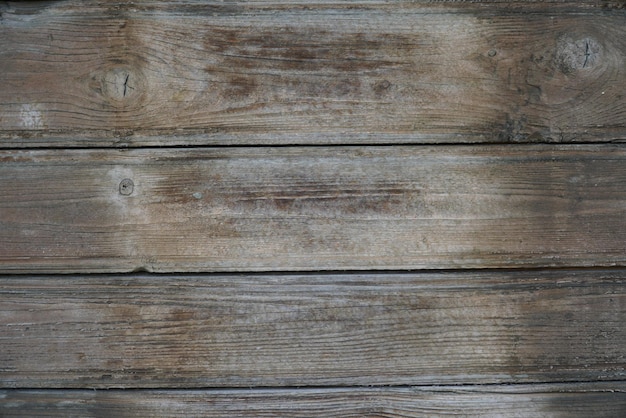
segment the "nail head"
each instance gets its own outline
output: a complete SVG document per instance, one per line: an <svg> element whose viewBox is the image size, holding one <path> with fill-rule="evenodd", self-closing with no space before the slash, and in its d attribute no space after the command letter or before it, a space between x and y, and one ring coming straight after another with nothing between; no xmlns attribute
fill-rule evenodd
<svg viewBox="0 0 626 418"><path fill-rule="evenodd" d="M132 180L128 178L126 178L121 181L119 185L119 193L122 195L127 196L132 194L134 189L134 184Z"/></svg>

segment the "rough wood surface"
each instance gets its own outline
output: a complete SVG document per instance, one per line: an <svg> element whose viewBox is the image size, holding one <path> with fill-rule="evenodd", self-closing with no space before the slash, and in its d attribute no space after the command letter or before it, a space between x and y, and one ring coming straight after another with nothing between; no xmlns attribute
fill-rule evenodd
<svg viewBox="0 0 626 418"><path fill-rule="evenodd" d="M65 1L61 2L3 2L0 6L0 145L6 147L60 146L65 147L215 144L539 142L605 141L626 139L626 13L621 2L383 2L320 1L294 2L136 2Z"/></svg>
<svg viewBox="0 0 626 418"><path fill-rule="evenodd" d="M392 418L461 416L466 417L584 418L617 417L626 415L626 385L622 383L588 383L583 384L495 386L386 388L270 390L138 391L42 391L30 390L0 391L0 413L4 417L111 417L162 417L166 416L241 417L275 416L286 417L385 417Z"/></svg>
<svg viewBox="0 0 626 418"><path fill-rule="evenodd" d="M68 1L0 2L0 275L0 398L0 416L364 416L623 417L626 407L626 146L605 143L626 141L626 7L623 1L438 1L416 0L124 1Z"/></svg>
<svg viewBox="0 0 626 418"><path fill-rule="evenodd" d="M385 147L316 147L188 149L6 151L0 152L0 272L121 272L260 271L520 267L626 265L626 188L626 147L614 145L529 146Z"/></svg>
<svg viewBox="0 0 626 418"><path fill-rule="evenodd" d="M624 380L626 373L626 270L517 271L401 274L166 276L142 275L1 277L0 282L0 386L4 388L150 388L400 385Z"/></svg>

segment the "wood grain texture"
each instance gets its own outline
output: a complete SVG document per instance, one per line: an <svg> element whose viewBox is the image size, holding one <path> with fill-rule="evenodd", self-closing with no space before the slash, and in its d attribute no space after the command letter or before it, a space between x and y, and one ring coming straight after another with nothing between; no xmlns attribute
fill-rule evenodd
<svg viewBox="0 0 626 418"><path fill-rule="evenodd" d="M453 272L409 274L347 274L184 276L127 275L93 276L4 276L0 278L0 386L4 388L152 388L404 385L624 380L626 372L626 271L620 270Z"/></svg>
<svg viewBox="0 0 626 418"><path fill-rule="evenodd" d="M626 141L626 8L623 1L354 1L340 0L200 1L70 1L0 2L0 416L433 416L626 417L626 146L604 143Z"/></svg>
<svg viewBox="0 0 626 418"><path fill-rule="evenodd" d="M390 2L313 1L303 2L134 2L67 1L3 3L0 8L0 145L5 147L266 144L525 142L578 142L626 140L626 40L625 11L621 2Z"/></svg>
<svg viewBox="0 0 626 418"><path fill-rule="evenodd" d="M32 390L0 391L0 413L4 417L102 417L106 416L125 417L187 417L192 416L215 417L233 416L242 417L276 416L298 418L320 416L344 418L353 417L387 417L392 418L461 416L466 417L584 418L593 417L618 417L626 414L626 385L622 383L588 383L584 384L496 386L386 388L330 389L163 391L40 391Z"/></svg>
<svg viewBox="0 0 626 418"><path fill-rule="evenodd" d="M626 191L623 186L626 175L626 147L614 145L558 146L534 145L528 146L384 147L308 147L209 149L150 149L119 151L56 150L52 151L0 151L0 271L7 273L58 272L118 272L269 271L525 267L626 266Z"/></svg>

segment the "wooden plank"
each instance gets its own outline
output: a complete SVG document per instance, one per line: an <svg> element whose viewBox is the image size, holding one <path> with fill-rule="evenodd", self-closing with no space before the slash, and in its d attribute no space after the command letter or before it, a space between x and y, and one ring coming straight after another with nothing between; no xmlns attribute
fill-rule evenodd
<svg viewBox="0 0 626 418"><path fill-rule="evenodd" d="M165 276L144 275L80 276L3 276L0 280L0 386L4 388L165 388L400 385L626 380L626 271L622 270L551 270L405 274Z"/></svg>
<svg viewBox="0 0 626 418"><path fill-rule="evenodd" d="M554 3L527 1L503 2L364 2L340 1L207 3L203 1L143 2L68 1L1 4L0 9L0 142L3 147L264 144L523 142L619 141L626 138L626 39L625 12L620 2L562 1Z"/></svg>
<svg viewBox="0 0 626 418"><path fill-rule="evenodd" d="M380 147L306 147L211 149L190 149L1 151L0 162L0 272L112 272L271 271L454 268L605 266L626 266L626 191L623 186L626 175L626 147L613 145L534 146Z"/></svg>
<svg viewBox="0 0 626 418"><path fill-rule="evenodd" d="M91 417L114 416L119 417L182 416L222 417L226 416L249 417L269 416L294 417L324 416L329 417L417 417L421 416L505 417L547 418L552 417L617 417L626 414L626 384L621 383L597 383L554 385L539 385L447 387L324 389L167 391L70 391L56 390L40 391L32 390L0 391L0 412L3 417L66 417L70 416Z"/></svg>

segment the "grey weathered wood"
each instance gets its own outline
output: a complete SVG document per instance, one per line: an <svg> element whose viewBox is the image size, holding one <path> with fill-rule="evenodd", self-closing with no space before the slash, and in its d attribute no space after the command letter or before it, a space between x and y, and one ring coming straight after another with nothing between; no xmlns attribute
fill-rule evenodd
<svg viewBox="0 0 626 418"><path fill-rule="evenodd" d="M0 404L0 416L282 415L287 416L626 416L626 285L626 147L606 145L561 146L325 147L106 150L101 148L176 145L292 145L563 142L605 142L626 140L626 13L623 2L567 1L265 1L206 2L194 1L70 2L4 2L0 4L0 149L0 208L0 273L28 273L0 276L0 388ZM360 273L369 270L474 269L469 271ZM31 274L133 272L125 275L35 275ZM89 391L85 388L145 389L134 391ZM578 270L534 270L543 267L586 267ZM192 275L194 271L239 273L227 275ZM7 149L55 147L37 152ZM286 271L291 273L243 274L256 271ZM357 388L369 385L396 385L392 388ZM142 274L138 271L178 273L167 275Z"/></svg>
<svg viewBox="0 0 626 418"><path fill-rule="evenodd" d="M622 383L586 383L580 384L496 386L383 388L365 388L261 390L145 391L74 391L52 390L44 391L30 390L0 391L0 413L4 417L67 417L71 416L90 417L113 416L117 417L188 416L219 417L229 416L246 417L272 416L289 417L424 417L446 417L450 416L491 417L560 418L619 417L626 414L626 385Z"/></svg>
<svg viewBox="0 0 626 418"><path fill-rule="evenodd" d="M264 2L136 2L66 1L62 2L12 2L0 5L0 145L7 147L67 146L115 146L215 144L530 142L610 141L626 139L626 25L622 2L561 1L557 3L531 2L357 2L348 1Z"/></svg>
<svg viewBox="0 0 626 418"><path fill-rule="evenodd" d="M389 274L170 276L139 275L35 276L4 276L0 278L0 387L7 388L173 388L447 384L624 380L626 376L626 270L538 271L447 272L410 274Z"/></svg>
<svg viewBox="0 0 626 418"><path fill-rule="evenodd" d="M1 151L0 162L0 272L124 272L144 270L153 272L464 268L626 265L626 187L626 147L613 145L565 146L523 146L389 147L318 147L199 149ZM135 185L121 190L127 178Z"/></svg>

